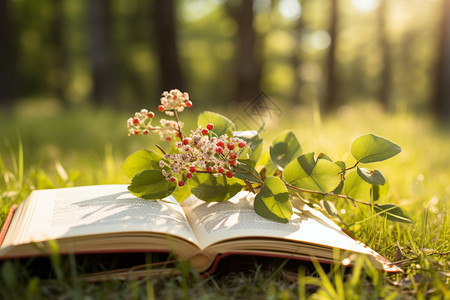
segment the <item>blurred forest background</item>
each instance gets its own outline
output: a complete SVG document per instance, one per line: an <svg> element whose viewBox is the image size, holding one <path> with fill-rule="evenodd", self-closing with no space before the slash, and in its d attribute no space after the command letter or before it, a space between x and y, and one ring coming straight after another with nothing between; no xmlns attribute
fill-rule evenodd
<svg viewBox="0 0 450 300"><path fill-rule="evenodd" d="M61 107L88 105L103 107L140 109L140 107L155 108L162 90L177 88L190 93L195 105L204 108L221 106L226 107L251 101L261 90L285 107L292 105L304 105L320 107L322 111L333 111L340 106L364 102L375 102L389 112L433 113L442 119L450 118L450 0L163 0L97 0L93 1L65 0L0 0L0 104L3 111L14 110L26 103L39 103Z"/></svg>

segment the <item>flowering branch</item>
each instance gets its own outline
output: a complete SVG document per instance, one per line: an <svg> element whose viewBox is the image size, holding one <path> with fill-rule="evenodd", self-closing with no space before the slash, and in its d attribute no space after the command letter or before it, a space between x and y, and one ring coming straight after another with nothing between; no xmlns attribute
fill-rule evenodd
<svg viewBox="0 0 450 300"><path fill-rule="evenodd" d="M273 141L269 153L262 157L262 140L256 131L234 132L235 124L225 117L211 112L200 113L198 127L187 134L183 132L184 123L179 119L179 113L193 106L188 93L175 89L162 93L158 110L174 120L160 119L157 126L153 125L155 113L142 109L127 120L128 135L147 135L151 132L159 134L161 139L172 143L171 151L165 152L161 146L155 145L163 155L149 150L141 150L129 156L122 167L125 173L132 179L129 189L134 195L146 199L162 199L172 194L180 202L192 194L205 201L226 201L244 188L255 193L254 205L256 213L266 218L279 222L287 223L293 214L291 201L293 197L300 197L298 192L316 202L322 204L323 210L331 216L336 215L336 210L327 197L348 199L355 205L360 204L371 207L371 212L391 220L401 222L412 222L397 205L389 204L376 204L387 191L386 180L379 170L369 170L359 167L360 163L367 164L388 159L399 153L401 148L389 140L370 134L359 137L352 143L351 153L357 162L347 168L344 161L334 161L326 154L303 153L300 144L292 131L281 132ZM273 176L266 176L267 172Z"/></svg>

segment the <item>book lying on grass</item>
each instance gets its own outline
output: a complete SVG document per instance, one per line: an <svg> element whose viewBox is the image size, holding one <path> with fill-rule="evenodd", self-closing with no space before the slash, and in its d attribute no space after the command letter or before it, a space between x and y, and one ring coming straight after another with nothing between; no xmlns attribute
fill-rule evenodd
<svg viewBox="0 0 450 300"><path fill-rule="evenodd" d="M328 263L337 261L346 264L359 254L365 255L379 268L389 272L400 272L400 269L366 246L347 235L335 224L319 212L305 205L300 210L296 210L290 222L283 224L264 219L255 213L253 206L254 194L242 191L227 202L206 203L192 196L184 201L181 205L172 197L156 201L140 200L128 192L127 185L99 185L90 186L42 190L35 191L10 214L3 227L0 239L0 259L18 258L43 255L47 255L51 253L48 241L56 240L60 254L115 253L151 252L156 253L174 253L180 260L190 260L192 266L200 271L212 271L221 257L236 254L282 257L303 260L315 260Z"/></svg>

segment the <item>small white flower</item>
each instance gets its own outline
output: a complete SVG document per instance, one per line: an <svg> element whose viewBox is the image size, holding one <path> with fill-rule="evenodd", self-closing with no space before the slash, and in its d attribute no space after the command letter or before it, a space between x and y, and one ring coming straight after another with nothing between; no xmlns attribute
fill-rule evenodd
<svg viewBox="0 0 450 300"><path fill-rule="evenodd" d="M159 166L160 168L164 168L165 164L166 163L162 160L159 161Z"/></svg>

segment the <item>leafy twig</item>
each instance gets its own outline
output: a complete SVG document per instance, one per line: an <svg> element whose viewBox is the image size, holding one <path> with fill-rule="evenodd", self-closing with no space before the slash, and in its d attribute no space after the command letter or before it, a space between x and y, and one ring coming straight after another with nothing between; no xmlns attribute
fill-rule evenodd
<svg viewBox="0 0 450 300"><path fill-rule="evenodd" d="M361 204L368 205L372 205L368 202L363 201L355 199L349 196L340 194L336 194L328 193L317 191L300 188L294 186L290 184L285 182L287 188L295 191L311 193L315 194L319 194L325 196L333 196L345 199Z"/></svg>

